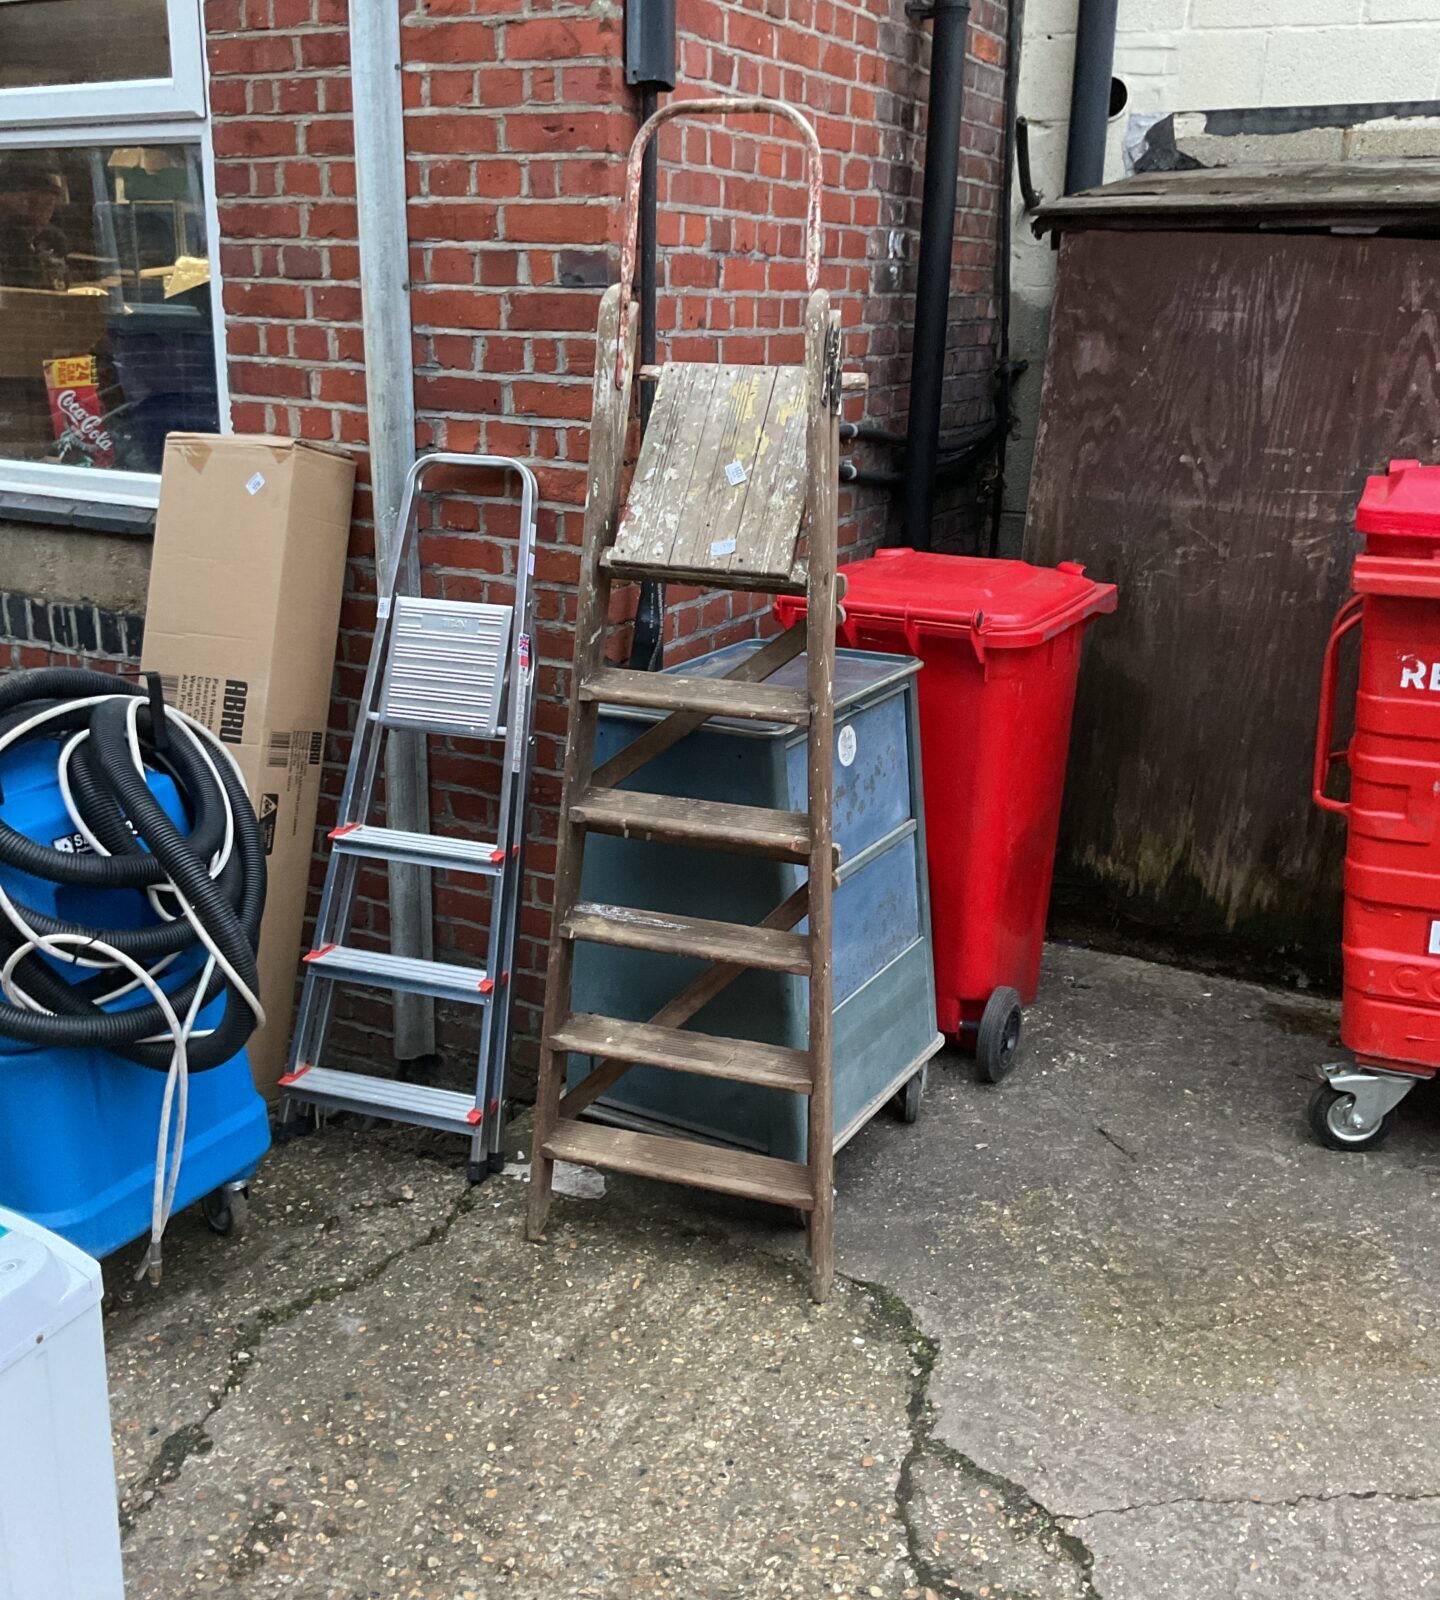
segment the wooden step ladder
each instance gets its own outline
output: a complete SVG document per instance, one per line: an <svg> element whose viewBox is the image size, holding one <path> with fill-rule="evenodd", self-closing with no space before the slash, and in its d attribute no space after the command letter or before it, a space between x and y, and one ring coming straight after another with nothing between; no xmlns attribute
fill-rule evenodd
<svg viewBox="0 0 1440 1600"><path fill-rule="evenodd" d="M556 1159L666 1180L797 1208L807 1216L813 1297L827 1298L833 1271L833 1183L831 913L836 861L832 840L834 624L796 627L766 643L724 679L626 671L602 664L614 580L680 581L712 587L808 595L807 617L833 620L837 604L836 503L841 386L839 317L818 285L821 177L819 141L807 120L783 102L751 98L695 100L666 105L641 128L630 155L621 281L604 295L599 317L569 739L563 776L554 912L536 1112L528 1234L544 1234ZM797 367L668 363L662 369L623 518L621 480L635 360L634 271L640 166L647 143L663 123L678 116L759 113L787 118L805 138L807 177L805 358ZM804 863L808 881L756 927L580 900L585 838L590 831ZM807 1160L803 1163L579 1120L584 1109L637 1063L807 1095ZM788 723L808 731L808 812L790 812L622 791L615 786L714 715ZM647 1023L574 1013L571 999L575 943L580 940L701 959L710 965ZM802 975L809 983L807 1047L803 1050L706 1035L684 1025L742 972L756 968ZM597 710L602 703L650 708L666 715L597 769L595 765ZM808 645L805 691L769 686L764 680ZM571 1051L595 1057L595 1069L565 1093Z"/></svg>

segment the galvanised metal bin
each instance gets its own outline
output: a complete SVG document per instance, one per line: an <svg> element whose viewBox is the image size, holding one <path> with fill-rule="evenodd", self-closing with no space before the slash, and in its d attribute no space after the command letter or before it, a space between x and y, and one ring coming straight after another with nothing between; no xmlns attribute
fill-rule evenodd
<svg viewBox="0 0 1440 1600"><path fill-rule="evenodd" d="M944 1043L935 1022L914 658L842 650L837 654L834 831L842 855L834 907L834 1130L837 1149L894 1096L904 1091L902 1110L914 1119L926 1061ZM655 842L591 835L586 842L583 899L753 924L775 909L804 879L804 868ZM632 1127L682 1130L787 1160L805 1160L806 1099L783 1091L634 1066L595 1104L593 1114ZM704 800L804 811L808 800L804 732L785 725L716 718L640 769L623 787ZM575 1010L645 1021L704 967L697 960L581 943L575 956ZM784 974L747 971L694 1017L697 1031L796 1047L806 1044L807 979ZM604 707L599 718L596 760L601 765L660 716L651 711ZM684 664L684 673L721 676L759 645L751 640ZM767 681L779 686L804 686L803 654ZM592 1058L571 1056L571 1085L591 1070Z"/></svg>

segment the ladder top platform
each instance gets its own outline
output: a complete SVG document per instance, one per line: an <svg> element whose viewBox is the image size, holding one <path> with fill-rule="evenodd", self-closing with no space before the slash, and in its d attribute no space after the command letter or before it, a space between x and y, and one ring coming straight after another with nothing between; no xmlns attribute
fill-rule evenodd
<svg viewBox="0 0 1440 1600"><path fill-rule="evenodd" d="M797 554L807 495L807 368L800 366L671 363L662 368L625 513L603 565L616 576L646 577L655 574L700 584L781 592L803 592L807 573Z"/></svg>

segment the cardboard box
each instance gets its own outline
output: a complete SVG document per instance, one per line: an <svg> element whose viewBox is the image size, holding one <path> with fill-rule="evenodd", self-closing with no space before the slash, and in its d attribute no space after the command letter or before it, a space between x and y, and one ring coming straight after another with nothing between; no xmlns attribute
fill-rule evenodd
<svg viewBox="0 0 1440 1600"><path fill-rule="evenodd" d="M142 667L161 673L167 702L196 717L231 747L248 785L266 842L269 879L259 955L261 998L268 1020L247 1046L257 1086L272 1100L286 1065L313 845L353 495L354 462L338 452L282 438L174 433L166 443L150 580Z"/></svg>

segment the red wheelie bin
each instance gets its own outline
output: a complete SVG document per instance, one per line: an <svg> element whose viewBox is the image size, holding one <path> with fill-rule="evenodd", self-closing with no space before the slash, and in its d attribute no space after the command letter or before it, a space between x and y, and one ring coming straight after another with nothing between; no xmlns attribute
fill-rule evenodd
<svg viewBox="0 0 1440 1600"><path fill-rule="evenodd" d="M841 569L845 585L839 641L847 647L916 655L923 662L918 693L939 1032L974 1048L981 1077L999 1083L1019 1056L1024 1014L1037 989L1081 645L1090 620L1116 607L1116 587L1093 581L1073 562L1046 569L1018 561L972 558L905 550L887 550ZM804 614L804 599L780 597L775 613L788 626Z"/></svg>

